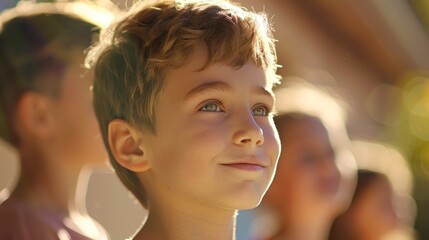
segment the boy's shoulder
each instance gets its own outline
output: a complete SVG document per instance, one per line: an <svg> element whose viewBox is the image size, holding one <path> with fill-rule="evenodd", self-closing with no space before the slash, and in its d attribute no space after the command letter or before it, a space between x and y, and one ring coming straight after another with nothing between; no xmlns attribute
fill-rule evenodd
<svg viewBox="0 0 429 240"><path fill-rule="evenodd" d="M0 205L0 239L22 240L39 239L55 240L59 239L57 233L37 214L29 208L29 206L13 199L8 199Z"/></svg>
<svg viewBox="0 0 429 240"><path fill-rule="evenodd" d="M78 240L90 240L90 238L82 235L75 231L70 227L65 225L61 217L46 210L39 209L32 206L24 201L19 200L12 197L0 204L0 239L17 240L30 240L34 239L53 240L69 239ZM107 237L103 237L103 239L107 239Z"/></svg>

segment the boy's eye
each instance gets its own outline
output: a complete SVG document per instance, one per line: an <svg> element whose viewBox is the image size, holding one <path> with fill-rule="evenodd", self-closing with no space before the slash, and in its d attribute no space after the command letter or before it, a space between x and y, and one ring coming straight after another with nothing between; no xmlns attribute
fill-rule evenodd
<svg viewBox="0 0 429 240"><path fill-rule="evenodd" d="M200 111L215 112L223 112L221 108L220 109L220 104L216 102L209 102L199 109Z"/></svg>
<svg viewBox="0 0 429 240"><path fill-rule="evenodd" d="M268 116L269 112L268 108L264 106L259 106L255 107L252 111L252 114L256 116Z"/></svg>

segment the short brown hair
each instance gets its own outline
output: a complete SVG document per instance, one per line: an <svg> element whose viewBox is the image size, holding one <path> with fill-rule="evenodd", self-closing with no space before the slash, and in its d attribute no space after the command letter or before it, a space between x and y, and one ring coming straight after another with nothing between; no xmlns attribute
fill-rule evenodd
<svg viewBox="0 0 429 240"><path fill-rule="evenodd" d="M14 124L15 111L16 105L23 94L28 91L34 91L54 97L58 96L64 73L70 59L70 54L76 50L83 51L90 46L98 33L102 23L97 22L98 19L93 21L75 9L77 7L81 10L88 10L101 14L110 14L107 9L102 10L101 6L80 1L72 3L23 3L12 9L4 11L0 16L0 137L15 146L19 145L19 141Z"/></svg>
<svg viewBox="0 0 429 240"><path fill-rule="evenodd" d="M201 43L205 45L208 52L208 56L205 67L213 63L222 62L235 67L242 67L249 59L265 70L272 85L278 82L279 78L276 74L277 63L275 48L270 25L265 15L248 11L226 1L212 1L208 0L198 1L164 0L162 1L144 1L136 5L124 16L101 36L100 43L89 54L87 60L88 66L95 65L94 100L95 111L100 124L102 135L109 152L111 162L119 177L145 207L147 202L143 187L138 180L135 174L116 162L108 144L108 124L115 119L123 119L138 129L148 129L155 133L155 105L163 87L163 78L166 70L181 67L189 57L195 47Z"/></svg>

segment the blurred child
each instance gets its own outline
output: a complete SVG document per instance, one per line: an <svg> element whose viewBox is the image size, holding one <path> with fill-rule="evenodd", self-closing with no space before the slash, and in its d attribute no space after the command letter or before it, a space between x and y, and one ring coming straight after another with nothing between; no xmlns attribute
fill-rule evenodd
<svg viewBox="0 0 429 240"><path fill-rule="evenodd" d="M21 167L18 181L9 198L0 205L0 239L16 240L35 239L108 239L105 230L87 214L85 203L87 176L86 166L100 166L105 164L106 154L91 103L93 98L90 89L93 79L93 73L84 71L82 67L84 60L84 50L90 46L100 26L93 15L84 17L84 10L96 11L98 7L80 2L51 4L22 4L1 14L0 30L0 94L2 113L1 137L16 148L19 154ZM92 22L86 18L93 18Z"/></svg>
<svg viewBox="0 0 429 240"><path fill-rule="evenodd" d="M394 210L393 203L393 191L390 183L387 177L380 173L368 170L359 170L357 184L355 192L349 209L335 220L330 233L330 240L341 240L345 239L352 240L378 240L383 239L397 227L397 216Z"/></svg>
<svg viewBox="0 0 429 240"><path fill-rule="evenodd" d="M340 182L340 175L335 162L335 152L330 142L326 128L319 118L299 112L288 112L275 117L275 123L279 132L282 145L282 150L275 178L263 201L264 205L271 209L277 220L277 230L267 239L274 240L286 239L301 240L326 239L330 226L338 209L336 197Z"/></svg>
<svg viewBox="0 0 429 240"><path fill-rule="evenodd" d="M265 16L245 10L227 1L169 1L147 2L137 5L101 38L101 43L89 56L88 62L95 64L94 103L104 140L108 148L111 161L119 177L149 212L144 225L133 239L188 239L221 240L234 238L236 210L253 208L259 204L272 179L279 154L279 143L272 117L274 102L272 90L273 84L278 82L275 49L270 29Z"/></svg>

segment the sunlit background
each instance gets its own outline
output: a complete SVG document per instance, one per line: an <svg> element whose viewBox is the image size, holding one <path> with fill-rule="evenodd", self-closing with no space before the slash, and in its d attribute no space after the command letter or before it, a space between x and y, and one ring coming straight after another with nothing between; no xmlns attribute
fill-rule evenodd
<svg viewBox="0 0 429 240"><path fill-rule="evenodd" d="M279 63L282 67L279 72L287 85L288 80L299 78L302 84L300 88L317 89L333 97L342 107L345 117L345 128L351 140L351 150L356 156L358 166L370 168L384 172L390 177L396 190L404 195L412 194L408 202L407 216L410 224L414 224L419 239L429 239L429 156L429 1L425 0L316 0L240 0L245 7L267 12L272 18L274 25L278 51ZM92 175L88 193L88 205L90 213L108 229L113 239L122 239L138 227L144 213L131 199L113 174L104 172ZM1 148L0 175L0 189L8 185L12 185L17 172L17 162L11 150L5 146ZM302 94L298 104L305 105L314 102L311 95ZM0 0L0 10L14 6L17 1L11 0ZM248 226L250 221L247 213L242 213L239 225ZM125 1L116 0L115 4L124 9L131 4L132 0ZM242 231L238 232L238 240L245 240L249 235L244 226ZM328 107L318 106L327 117L335 117ZM279 96L280 104L290 104L287 94ZM281 94L283 86L279 86L278 93ZM417 204L413 205L412 197Z"/></svg>

